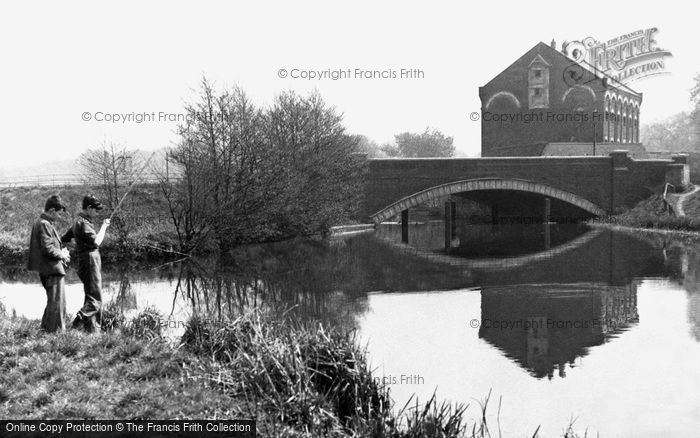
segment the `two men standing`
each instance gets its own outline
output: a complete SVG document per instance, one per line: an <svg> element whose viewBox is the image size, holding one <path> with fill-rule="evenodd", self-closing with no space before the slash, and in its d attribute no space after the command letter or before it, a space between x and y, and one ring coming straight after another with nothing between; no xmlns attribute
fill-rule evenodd
<svg viewBox="0 0 700 438"><path fill-rule="evenodd" d="M33 228L30 243L30 253L28 269L38 271L43 285L47 292L47 305L42 322L42 329L48 332L65 329L65 297L64 286L65 266L70 260L67 249L62 245L74 239L76 244L77 273L84 286L85 300L72 325L73 328L81 327L91 332L99 329L102 304L101 289L101 258L99 252L99 247L105 236L110 220L105 218L99 231L95 231L93 222L96 212L103 209L102 204L93 195L86 195L82 202L82 210L69 230L60 238L53 225L58 216L58 211L65 211L65 207L58 196L52 196L47 201L44 212Z"/></svg>

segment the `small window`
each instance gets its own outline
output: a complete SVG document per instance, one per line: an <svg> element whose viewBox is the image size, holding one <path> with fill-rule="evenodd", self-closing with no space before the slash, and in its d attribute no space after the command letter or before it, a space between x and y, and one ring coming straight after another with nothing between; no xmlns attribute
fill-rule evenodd
<svg viewBox="0 0 700 438"><path fill-rule="evenodd" d="M528 74L528 81L529 109L536 109L549 108L549 71L543 60L536 60L535 66L531 64Z"/></svg>

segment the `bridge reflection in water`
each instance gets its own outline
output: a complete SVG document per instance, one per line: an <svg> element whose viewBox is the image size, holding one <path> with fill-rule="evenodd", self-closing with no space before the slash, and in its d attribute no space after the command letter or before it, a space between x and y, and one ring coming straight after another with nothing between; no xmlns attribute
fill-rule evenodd
<svg viewBox="0 0 700 438"><path fill-rule="evenodd" d="M590 348L611 341L638 323L637 290L641 278L667 276L674 270L683 270L683 258L675 259L651 242L633 235L588 228L584 225L541 225L476 228L471 236L462 235L460 245L446 252L442 247L443 224L438 221L413 225L415 236L412 245L403 244L397 224L382 224L377 233L383 243L397 251L439 265L449 266L453 271L463 273L465 280L463 287L479 287L481 292L481 321L479 337L493 346L536 378L552 378L555 373L564 378L568 368L576 367L576 359L588 355ZM459 248L478 241L482 252L472 248ZM493 257L493 253L503 255L508 248L510 256ZM529 239L521 240L512 237L526 234ZM548 227L550 235L545 237L543 227ZM432 290L439 289L439 285L431 284Z"/></svg>
<svg viewBox="0 0 700 438"><path fill-rule="evenodd" d="M698 425L697 411L700 376L697 366L700 350L700 244L680 242L666 236L608 231L570 224L506 226L463 221L456 224L455 238L446 249L444 221L432 221L419 211L410 218L408 245L403 242L400 223L381 223L375 234L377 243L364 270L373 281L368 290L383 292L370 296L369 312L359 323L384 374L424 373L428 387L394 385L390 389L401 404L414 394L423 399L430 397L435 387L444 398L462 401L491 390L511 407L510 431L536 417L536 424L557 425L574 416L579 426L598 427L602 436L666 436L652 426L653 420L638 417L638 412L653 412L661 405L666 411L690 414L674 417L671 436L692 436ZM556 436L557 430L542 430L543 435ZM422 281L424 272L431 273L429 281Z"/></svg>
<svg viewBox="0 0 700 438"><path fill-rule="evenodd" d="M564 375L575 360L590 353L591 347L612 341L638 324L637 290L641 277L668 278L682 286L688 293L687 317L694 341L700 342L700 261L697 248L627 234L591 229L578 225L551 225L548 243L542 224L507 229L475 224L473 234L460 230L460 244L448 252L444 251L442 222L411 225L412 245L401 244L401 228L395 224L381 225L375 233L327 244L295 241L241 248L228 266L188 263L168 265L150 273L136 272L130 269L105 272L105 296L110 304L133 313L149 305L157 306L165 317L183 320L192 313L204 313L210 318L227 318L251 308L269 308L276 314L323 322L347 330L355 329L370 309L370 293L410 292L472 289L480 291L481 325L477 336L535 377ZM9 310L31 299L44 299L33 275L12 280L5 272L0 291ZM73 272L68 285L70 296L80 297L80 285ZM29 317L39 318L42 309L25 306ZM410 293L401 298L410 305ZM486 248L481 254L473 249Z"/></svg>

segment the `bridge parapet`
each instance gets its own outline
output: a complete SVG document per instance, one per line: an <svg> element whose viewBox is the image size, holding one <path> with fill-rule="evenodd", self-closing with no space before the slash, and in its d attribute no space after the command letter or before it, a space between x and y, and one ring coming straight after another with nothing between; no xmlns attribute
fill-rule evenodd
<svg viewBox="0 0 700 438"><path fill-rule="evenodd" d="M690 171L688 163L688 154L678 154L671 157L673 161L672 163L666 166L666 183L671 184L675 189L675 191L685 191L690 185Z"/></svg>
<svg viewBox="0 0 700 438"><path fill-rule="evenodd" d="M560 157L553 156L541 157L438 158L386 158L369 160L365 201L362 215L365 219L398 203L408 199L426 201L453 192L445 187L456 188L462 185L470 190L517 190L505 184L490 188L483 188L475 181L482 180L520 181L527 187L552 188L551 192L561 194L560 199L577 201L572 205L587 206L588 211L597 214L613 213L632 206L650 195L652 191L671 177L683 181L687 166L687 156L670 159L633 159L626 150L615 150L608 156ZM543 189L532 192L548 196L547 191ZM407 206L413 206L414 202L403 202ZM472 180L476 184L467 184Z"/></svg>

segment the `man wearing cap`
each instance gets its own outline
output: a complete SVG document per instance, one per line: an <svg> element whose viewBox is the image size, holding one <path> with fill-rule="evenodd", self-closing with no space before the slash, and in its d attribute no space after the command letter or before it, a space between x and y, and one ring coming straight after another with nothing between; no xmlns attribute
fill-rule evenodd
<svg viewBox="0 0 700 438"><path fill-rule="evenodd" d="M110 219L105 219L102 224L100 230L96 232L93 223L96 212L102 210L103 206L98 199L91 195L83 197L82 206L82 211L78 213L78 217L72 226L61 239L62 243L67 243L74 239L76 243L75 249L77 262L77 273L84 286L85 300L71 327L77 328L81 326L91 333L100 328L102 300L101 295L101 259L99 251L99 247L105 236L106 230L110 223Z"/></svg>
<svg viewBox="0 0 700 438"><path fill-rule="evenodd" d="M52 332L65 329L65 268L64 264L70 261L68 250L64 248L57 232L53 224L60 216L60 212L65 211L65 206L58 195L52 195L45 203L44 211L33 226L30 239L29 250L28 270L39 272L40 280L47 293L47 304L42 318L41 329L46 332Z"/></svg>

